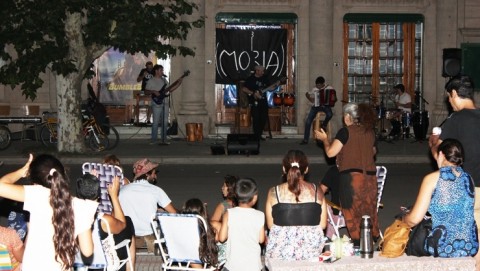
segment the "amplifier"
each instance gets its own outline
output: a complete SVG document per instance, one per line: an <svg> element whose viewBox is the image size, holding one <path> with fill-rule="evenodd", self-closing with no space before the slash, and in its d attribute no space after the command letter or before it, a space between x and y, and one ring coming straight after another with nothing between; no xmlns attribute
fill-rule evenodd
<svg viewBox="0 0 480 271"><path fill-rule="evenodd" d="M251 155L249 154L258 155L259 153L259 149L260 145L259 140L254 134L229 134L227 137L227 152L229 155L234 154L242 154Z"/></svg>

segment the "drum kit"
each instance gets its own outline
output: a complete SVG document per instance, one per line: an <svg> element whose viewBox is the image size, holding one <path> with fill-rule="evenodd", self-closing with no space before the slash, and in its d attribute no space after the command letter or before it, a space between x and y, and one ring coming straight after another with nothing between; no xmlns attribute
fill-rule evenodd
<svg viewBox="0 0 480 271"><path fill-rule="evenodd" d="M377 113L377 119L376 132L378 140L385 140L387 139L392 128L392 122L396 122L400 123L400 135L402 139L410 137L410 127L413 127L413 131L415 136L416 141L421 141L425 140L429 124L429 115L428 111L419 110L415 110L411 112L406 112L399 109L392 108L388 108L388 109L383 106L374 106ZM381 105L383 105L383 95Z"/></svg>

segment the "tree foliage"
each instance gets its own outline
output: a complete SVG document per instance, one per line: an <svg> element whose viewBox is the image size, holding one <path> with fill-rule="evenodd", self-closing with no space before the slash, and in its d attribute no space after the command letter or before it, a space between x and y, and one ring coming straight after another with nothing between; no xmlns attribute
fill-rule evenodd
<svg viewBox="0 0 480 271"><path fill-rule="evenodd" d="M147 55L154 50L159 58L177 55L194 55L194 49L161 42L160 37L164 40L185 40L191 28L203 26L203 18L198 16L194 19L193 13L198 9L197 4L184 0L159 0L153 1L133 0L0 0L0 44L5 45L5 50L0 50L0 56L5 63L0 69L0 83L14 87L20 85L24 96L33 100L36 98L36 92L44 83L40 76L48 69L55 75L67 76L73 73L83 77L94 60L111 47L123 52L134 53L141 52ZM79 65L80 61L89 65ZM79 31L74 31L68 28L75 28ZM77 47L83 50L71 50Z"/></svg>

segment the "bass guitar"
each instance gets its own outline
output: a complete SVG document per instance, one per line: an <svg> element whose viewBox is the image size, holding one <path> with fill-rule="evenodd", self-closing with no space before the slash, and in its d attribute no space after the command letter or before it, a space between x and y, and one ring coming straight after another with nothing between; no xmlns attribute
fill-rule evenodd
<svg viewBox="0 0 480 271"><path fill-rule="evenodd" d="M159 92L159 95L151 94L152 98L152 99L156 104L160 105L163 103L164 99L170 95L170 91L173 87L177 85L182 78L189 76L190 72L189 70L186 70L181 77L167 87L166 83Z"/></svg>

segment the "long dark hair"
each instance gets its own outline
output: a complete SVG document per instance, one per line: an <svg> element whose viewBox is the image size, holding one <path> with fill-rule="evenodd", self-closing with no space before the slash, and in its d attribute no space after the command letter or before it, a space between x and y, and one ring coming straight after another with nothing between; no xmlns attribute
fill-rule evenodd
<svg viewBox="0 0 480 271"><path fill-rule="evenodd" d="M203 263L206 263L212 266L216 266L218 262L218 248L215 241L215 234L212 227L209 223L208 213L206 208L204 204L199 198L193 198L186 201L183 208L182 213L187 214L196 214L202 216L207 224L208 229L205 229L202 222L201 224L199 220L199 228L200 238L199 253L200 257Z"/></svg>
<svg viewBox="0 0 480 271"><path fill-rule="evenodd" d="M304 174L305 175L308 168L308 160L306 156L302 151L298 150L289 150L283 159L282 163L284 168L289 191L295 195L296 202L299 202L299 196L301 192L299 184L300 180L304 178Z"/></svg>
<svg viewBox="0 0 480 271"><path fill-rule="evenodd" d="M69 191L69 182L62 163L55 157L47 154L43 154L36 157L31 163L29 171L30 178L32 182L43 186L50 189L50 204L53 211L52 222L54 229L53 239L55 251L55 260L63 263L63 269L67 270L72 267L77 249L77 245L75 241L74 230L74 214L72 206L72 197Z"/></svg>
<svg viewBox="0 0 480 271"><path fill-rule="evenodd" d="M226 200L230 200L232 203L232 207L234 207L238 205L238 202L237 197L235 191L236 183L238 179L237 177L230 175L226 175L224 178L224 182L227 188L227 195L225 198Z"/></svg>

